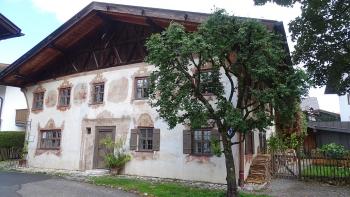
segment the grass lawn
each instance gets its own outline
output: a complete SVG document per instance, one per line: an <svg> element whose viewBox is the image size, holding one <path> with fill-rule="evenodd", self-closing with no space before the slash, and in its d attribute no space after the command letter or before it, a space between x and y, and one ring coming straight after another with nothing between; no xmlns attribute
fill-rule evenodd
<svg viewBox="0 0 350 197"><path fill-rule="evenodd" d="M302 171L302 175L305 176L324 177L350 177L350 168L339 167L333 166L320 166L312 165L307 167Z"/></svg>
<svg viewBox="0 0 350 197"><path fill-rule="evenodd" d="M225 197L225 192L221 190L217 190L201 189L192 187L188 187L180 184L174 183L154 183L146 181L134 179L122 178L107 176L102 177L92 177L91 180L94 184L99 185L115 187L119 187L127 191L137 191L141 193L146 193L151 196L162 197L180 197L178 196L185 197ZM257 195L244 193L240 193L240 197L269 197L265 195Z"/></svg>

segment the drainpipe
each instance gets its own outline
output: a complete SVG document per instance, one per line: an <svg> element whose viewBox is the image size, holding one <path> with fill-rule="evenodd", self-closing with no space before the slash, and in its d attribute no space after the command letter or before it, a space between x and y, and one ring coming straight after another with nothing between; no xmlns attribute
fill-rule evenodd
<svg viewBox="0 0 350 197"><path fill-rule="evenodd" d="M240 141L242 141L239 145L239 186L242 187L244 186L244 162L245 158L244 153L245 155L244 147L244 143L242 142L245 142L241 140L245 139L244 138L244 134L240 133L239 132L239 137Z"/></svg>
<svg viewBox="0 0 350 197"><path fill-rule="evenodd" d="M4 98L0 97L0 127L1 129L2 121L2 115L3 103L3 99Z"/></svg>

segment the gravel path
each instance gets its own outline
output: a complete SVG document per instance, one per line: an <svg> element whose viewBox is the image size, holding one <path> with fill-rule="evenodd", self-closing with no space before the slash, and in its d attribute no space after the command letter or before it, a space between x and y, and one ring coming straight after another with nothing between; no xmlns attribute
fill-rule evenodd
<svg viewBox="0 0 350 197"><path fill-rule="evenodd" d="M315 182L307 182L295 180L283 179L273 179L269 185L267 189L257 193L262 194L266 194L271 196L282 197L350 197L350 186L334 186L326 184Z"/></svg>

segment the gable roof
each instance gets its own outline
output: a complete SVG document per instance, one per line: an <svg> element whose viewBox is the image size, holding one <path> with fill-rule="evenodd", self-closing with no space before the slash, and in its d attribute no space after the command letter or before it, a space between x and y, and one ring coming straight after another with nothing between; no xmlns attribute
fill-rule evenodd
<svg viewBox="0 0 350 197"><path fill-rule="evenodd" d="M167 27L172 20L181 23L189 31L196 31L198 25L207 19L209 14L172 10L124 5L98 2L92 2L69 20L44 39L0 73L0 84L23 87L29 84L25 79L32 78L33 73L38 73L46 68L49 64L62 55L64 51L67 51L71 48L79 41L83 39L109 21L116 21L146 26L151 26L158 29ZM285 37L285 34L282 22L269 20L257 19L263 23L271 30L279 32Z"/></svg>
<svg viewBox="0 0 350 197"><path fill-rule="evenodd" d="M308 128L314 129L317 131L330 131L334 132L349 133L350 135L350 122L349 122L332 121L328 122L309 122L308 124Z"/></svg>
<svg viewBox="0 0 350 197"><path fill-rule="evenodd" d="M13 23L3 15L0 12L0 40L2 40L10 38L22 36L21 29L19 28Z"/></svg>

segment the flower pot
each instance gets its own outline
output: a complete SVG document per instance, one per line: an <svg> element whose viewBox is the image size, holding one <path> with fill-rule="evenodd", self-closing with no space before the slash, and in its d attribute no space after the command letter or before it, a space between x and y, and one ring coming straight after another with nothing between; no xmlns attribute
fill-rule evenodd
<svg viewBox="0 0 350 197"><path fill-rule="evenodd" d="M119 174L121 170L121 168L117 167L113 168L110 169L110 174L114 176L116 175L120 175Z"/></svg>

